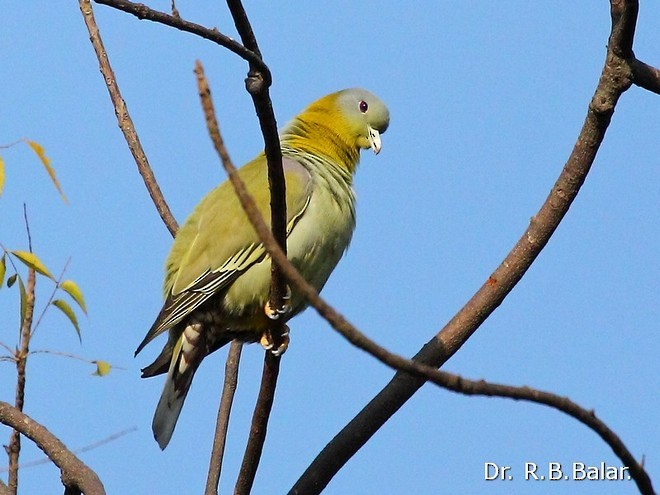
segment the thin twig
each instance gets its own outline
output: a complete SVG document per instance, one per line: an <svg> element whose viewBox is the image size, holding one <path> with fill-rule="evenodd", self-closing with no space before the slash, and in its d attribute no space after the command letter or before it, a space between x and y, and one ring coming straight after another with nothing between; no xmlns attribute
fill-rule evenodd
<svg viewBox="0 0 660 495"><path fill-rule="evenodd" d="M225 376L219 409L216 423L216 427L205 491L205 495L216 495L218 491L219 480L220 478L226 441L230 415L234 396L237 386L238 376L238 371L242 347L242 343L237 341L232 341L229 351L225 367Z"/></svg>
<svg viewBox="0 0 660 495"><path fill-rule="evenodd" d="M137 430L137 426L131 427L113 434L105 438L70 452L75 455L76 455L93 450L104 445L109 443ZM21 463L19 467L22 470L35 467L52 462L50 458L44 456L44 458ZM0 467L0 473L3 472L8 471L8 467Z"/></svg>
<svg viewBox="0 0 660 495"><path fill-rule="evenodd" d="M62 483L65 487L81 491L86 495L105 495L104 487L96 474L85 464L67 449L65 445L43 426L14 407L7 403L0 401L0 422L17 430L36 444L60 470Z"/></svg>
<svg viewBox="0 0 660 495"><path fill-rule="evenodd" d="M29 252L33 252L32 245L32 238L29 224L27 211L27 207L25 203L23 203L23 212L27 238L28 242L28 246Z"/></svg>
<svg viewBox="0 0 660 495"><path fill-rule="evenodd" d="M72 257L69 257L65 263L58 278L55 280L55 284L48 299L34 325L31 331L31 337L34 337L35 333L47 311L51 306L51 304L54 299L56 294L60 287L60 285L70 263Z"/></svg>
<svg viewBox="0 0 660 495"><path fill-rule="evenodd" d="M75 355L70 353L45 349L40 349L38 350L30 351L30 355L39 354L47 354L62 357L73 359L89 364L96 365L99 363L99 360L94 360ZM112 370L117 370L126 371L126 368L112 365Z"/></svg>
<svg viewBox="0 0 660 495"><path fill-rule="evenodd" d="M99 62L99 66L111 98L119 126L123 134L152 200L165 225L173 236L177 233L177 224L165 200L143 149L126 105L123 99L101 38L99 30L95 20L90 0L79 0L80 8L90 36L90 40L93 46Z"/></svg>
<svg viewBox="0 0 660 495"><path fill-rule="evenodd" d="M15 397L15 407L19 412L23 411L24 406L26 382L26 368L33 323L35 300L36 273L33 268L29 268L27 282L25 290L24 310L22 314L19 343L18 348L14 354L17 373L17 379ZM21 436L19 430L14 429L11 434L9 444L6 448L9 459L8 490L15 495L18 490L19 460L21 445ZM26 206L24 203L23 208L29 251L32 252L32 242Z"/></svg>
<svg viewBox="0 0 660 495"><path fill-rule="evenodd" d="M274 393L279 372L281 356L276 356L270 352L265 353L261 384L251 423L250 432L238 478L235 486L234 495L249 495L251 491L256 475L266 437L268 421L274 400Z"/></svg>
<svg viewBox="0 0 660 495"><path fill-rule="evenodd" d="M221 33L215 28L208 28L192 22L183 19L177 15L172 15L162 12L154 10L143 4L122 0L95 0L96 3L102 4L128 13L140 19L144 19L169 26L179 30L193 34L213 42L229 50L250 63L258 67L260 71L266 74L270 73L268 69L261 59L261 57L231 38Z"/></svg>
<svg viewBox="0 0 660 495"><path fill-rule="evenodd" d="M20 340L19 347L15 354L15 358L17 373L17 380L15 398L15 407L19 412L23 411L25 397L26 379L26 366L29 353L29 349L35 300L35 292L36 276L34 268L29 268L26 290L25 301L25 310L21 324ZM21 436L19 430L15 428L12 432L7 450L9 459L9 464L8 487L11 493L16 494L18 489L18 477L19 459L21 447Z"/></svg>
<svg viewBox="0 0 660 495"><path fill-rule="evenodd" d="M206 487L206 495L216 494L221 470L230 412L237 381L239 361L242 345L238 342L232 342L225 367L225 380L218 415ZM198 88L208 128L215 148L224 166L234 167L222 138L210 95L210 91L201 62L197 60L194 71L196 75Z"/></svg>

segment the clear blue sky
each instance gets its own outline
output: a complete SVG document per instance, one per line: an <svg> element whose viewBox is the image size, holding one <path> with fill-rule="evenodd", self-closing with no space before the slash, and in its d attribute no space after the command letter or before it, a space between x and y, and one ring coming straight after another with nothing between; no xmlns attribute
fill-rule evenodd
<svg viewBox="0 0 660 495"><path fill-rule="evenodd" d="M248 13L274 79L272 96L279 126L316 98L343 87L362 86L379 95L391 108L391 121L379 157L365 152L357 177L358 225L351 247L322 294L365 333L390 349L410 357L464 304L511 248L545 198L573 146L602 67L610 22L607 2L461 2L343 2L249 2ZM63 205L35 157L24 145L0 150L8 168L5 191L0 200L0 241L13 250L26 248L21 205L27 203L35 251L55 273L72 257L68 273L85 290L90 316L82 319L82 347L67 321L56 310L47 313L32 348L70 352L125 368L99 380L83 362L36 354L29 361L26 411L76 450L134 425L138 431L80 456L97 471L110 494L202 493L222 381L226 350L207 359L197 375L170 446L162 453L151 437L150 424L163 380L140 380L139 371L159 351L160 341L134 360L132 355L161 306L162 264L172 241L149 199L121 135L76 2L7 2L2 11L1 47L0 144L27 137L44 145L71 204ZM634 87L622 97L591 174L563 224L523 281L445 368L465 376L555 391L594 411L619 434L660 486L659 358L660 284L660 162L660 97ZM635 494L633 482L524 482L521 477L523 462L620 463L594 432L548 408L506 400L462 397L427 385L353 458L328 487L327 494L366 493ZM95 5L97 19L119 83L161 187L179 222L183 220L203 194L225 178L206 132L192 71L195 59L202 59L211 83L224 138L235 163L243 163L261 150L262 142L250 99L242 87L247 65L229 52L192 36ZM393 372L347 343L310 309L292 322L292 343L284 358L269 434L254 494L284 493L332 436L391 378ZM263 350L252 345L244 350L222 482L223 492L230 493L242 455L260 374ZM642 1L634 51L643 61L660 66L660 6ZM223 2L179 3L182 16L235 35ZM22 494L59 492L58 470L44 465L21 472ZM0 290L0 340L13 347L18 325L16 291ZM484 462L513 466L514 482L484 482ZM12 365L0 362L0 399L12 401L15 381ZM22 461L39 459L42 453L26 446ZM38 292L40 305L50 295L44 282ZM151 3L167 10L169 0ZM3 443L10 431L0 427Z"/></svg>

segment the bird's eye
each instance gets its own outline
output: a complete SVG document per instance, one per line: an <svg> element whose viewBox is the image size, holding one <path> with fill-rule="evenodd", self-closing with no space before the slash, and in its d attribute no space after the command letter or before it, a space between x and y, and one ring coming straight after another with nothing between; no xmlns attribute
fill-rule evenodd
<svg viewBox="0 0 660 495"><path fill-rule="evenodd" d="M366 101L362 100L359 104L359 108L362 113L366 113L368 109L368 105Z"/></svg>

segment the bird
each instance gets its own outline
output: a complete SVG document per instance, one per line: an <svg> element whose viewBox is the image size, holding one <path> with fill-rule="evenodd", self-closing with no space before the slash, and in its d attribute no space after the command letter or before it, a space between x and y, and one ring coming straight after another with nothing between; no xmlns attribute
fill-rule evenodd
<svg viewBox="0 0 660 495"><path fill-rule="evenodd" d="M195 373L204 358L234 339L244 342L258 342L278 356L288 346L288 333L280 345L274 349L269 331L275 315L268 306L271 271L270 257L249 221L229 181L225 181L207 194L195 208L176 235L165 264L164 303L152 326L136 350L135 355L160 334L168 332L167 342L153 363L142 369L142 378L167 374L152 424L153 434L161 450L165 449L171 438ZM355 199L353 179L363 149L379 153L381 149L381 135L389 127L389 110L378 97L364 89L352 88L335 92L316 100L288 123L280 132L282 162L286 185L287 234L287 257L300 273L319 292L348 247L356 224ZM264 152L237 170L265 220L270 226L270 208L266 158ZM293 289L288 296L287 311L281 316L285 322L305 309L307 302Z"/></svg>

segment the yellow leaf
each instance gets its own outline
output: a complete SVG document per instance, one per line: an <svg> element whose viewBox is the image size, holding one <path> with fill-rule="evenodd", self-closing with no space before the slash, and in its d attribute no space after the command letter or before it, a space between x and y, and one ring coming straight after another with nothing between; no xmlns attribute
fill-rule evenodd
<svg viewBox="0 0 660 495"><path fill-rule="evenodd" d="M24 323L27 310L27 292L21 277L19 275L18 279L19 283L20 297L20 324L22 329Z"/></svg>
<svg viewBox="0 0 660 495"><path fill-rule="evenodd" d="M0 157L0 195L2 195L5 179L5 171L4 162L1 156Z"/></svg>
<svg viewBox="0 0 660 495"><path fill-rule="evenodd" d="M2 286L4 281L4 277L6 272L6 265L5 256L4 254L0 260L0 289Z"/></svg>
<svg viewBox="0 0 660 495"><path fill-rule="evenodd" d="M14 273L14 274L7 278L7 287L10 288L13 286L17 278L18 274L16 273Z"/></svg>
<svg viewBox="0 0 660 495"><path fill-rule="evenodd" d="M72 323L80 340L81 340L81 335L79 326L77 318L70 305L64 300L57 299L50 303L62 311Z"/></svg>
<svg viewBox="0 0 660 495"><path fill-rule="evenodd" d="M79 287L74 281L70 280L65 280L60 284L60 288L62 289L73 298L85 314L87 314L87 310L85 301L82 293ZM1 278L0 283L1 285Z"/></svg>
<svg viewBox="0 0 660 495"><path fill-rule="evenodd" d="M66 196L65 196L57 178L55 172L54 168L50 165L50 159L45 155L45 151L43 147L38 143L30 140L25 141L38 157L44 166L52 181L56 188L60 194L62 199L66 203L68 203Z"/></svg>
<svg viewBox="0 0 660 495"><path fill-rule="evenodd" d="M112 367L108 362L102 361L93 361L94 364L96 364L96 371L92 374L94 375L102 377L108 375Z"/></svg>
<svg viewBox="0 0 660 495"><path fill-rule="evenodd" d="M29 267L33 269L39 273L46 276L54 281L54 277L52 275L41 261L34 253L23 251L10 251L15 256L22 262Z"/></svg>

